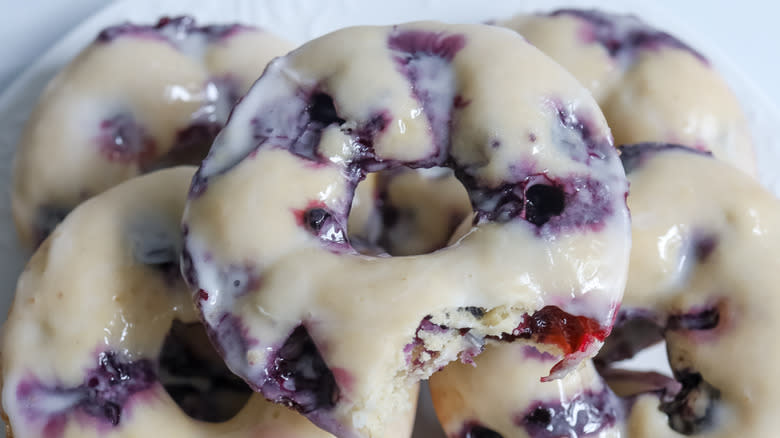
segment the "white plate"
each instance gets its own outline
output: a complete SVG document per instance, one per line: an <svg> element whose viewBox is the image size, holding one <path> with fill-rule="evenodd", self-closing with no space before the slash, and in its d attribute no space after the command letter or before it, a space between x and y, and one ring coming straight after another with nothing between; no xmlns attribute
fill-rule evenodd
<svg viewBox="0 0 780 438"><path fill-rule="evenodd" d="M757 150L761 181L776 194L780 194L780 137L773 136L773 128L780 125L780 112L742 72L704 39L690 32L683 23L640 0L604 0L600 1L576 0L492 0L484 3L471 0L386 0L371 2L359 0L136 0L124 0L112 4L78 26L22 74L0 97L0 186L7 187L0 194L0 315L5 315L11 302L17 277L27 257L16 241L10 210L9 190L12 159L21 130L42 89L55 73L93 39L102 28L122 21L152 22L162 15L192 14L199 22L241 22L259 26L291 41L300 43L341 27L360 24L387 24L428 19L452 22L481 22L491 19L507 17L522 11L549 10L558 7L597 7L610 10L635 13L652 24L675 34L705 54L725 77L741 101L748 115ZM424 395L415 437L443 437L432 414L428 397ZM664 355L663 348L657 348L632 362L640 367L653 367Z"/></svg>

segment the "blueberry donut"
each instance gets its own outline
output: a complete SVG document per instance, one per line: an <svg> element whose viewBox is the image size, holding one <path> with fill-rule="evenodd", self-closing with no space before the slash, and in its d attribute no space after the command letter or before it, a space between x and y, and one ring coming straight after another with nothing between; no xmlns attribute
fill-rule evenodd
<svg viewBox="0 0 780 438"><path fill-rule="evenodd" d="M386 27L360 27L341 30L312 41L273 62L238 105L194 177L183 223L185 236L182 269L211 338L231 370L271 400L293 406L318 425L340 437L378 436L394 415L407 410L408 388L456 358L468 362L490 341L526 341L559 355L546 378L560 377L599 349L610 330L624 287L630 230L625 200L627 184L606 123L590 94L568 73L509 29L481 25L450 25L428 22ZM375 257L359 253L351 243L347 223L355 187L367 174L399 168L450 167L468 194L473 218L465 235L451 245L429 254L404 257ZM496 64L485 70L485 58Z"/></svg>
<svg viewBox="0 0 780 438"><path fill-rule="evenodd" d="M651 27L634 16L613 14L594 10L563 9L547 14L517 16L501 24L517 31L575 75L593 94L603 110L618 145L645 142L671 142L709 151L752 175L756 175L756 163L747 123L737 100L725 82L702 54L671 35Z"/></svg>
<svg viewBox="0 0 780 438"><path fill-rule="evenodd" d="M232 106L262 72L269 59L289 51L290 45L265 32L242 25L197 26L190 17L161 19L154 27L125 24L105 29L78 57L53 79L43 93L22 134L15 162L12 192L13 214L22 242L29 246L38 245L74 206L108 188L143 172L175 164L198 164L205 155L216 133L224 123Z"/></svg>
<svg viewBox="0 0 780 438"><path fill-rule="evenodd" d="M780 389L773 378L774 366L780 358L780 351L775 344L757 341L780 331L777 268L780 257L780 204L774 196L750 178L707 156L682 147L662 144L645 144L623 149L622 157L631 185L630 205L633 221L632 231L634 246L631 252L629 279L617 329L598 361L606 366L662 339L666 340L670 367L682 387L673 399L661 404L659 408L669 416L669 427L682 434L712 437L755 436L774 436L780 425L773 408L780 403ZM652 430L635 430L631 436L656 436Z"/></svg>
<svg viewBox="0 0 780 438"><path fill-rule="evenodd" d="M228 437L285 436L299 438L332 437L289 408L267 402L227 369L206 336L179 271L178 261L181 244L180 221L188 186L195 169L177 168L152 173L125 183L80 205L38 249L21 277L14 304L4 328L2 340L2 405L10 437L129 437L133 436ZM397 418L392 437L409 437L412 417Z"/></svg>

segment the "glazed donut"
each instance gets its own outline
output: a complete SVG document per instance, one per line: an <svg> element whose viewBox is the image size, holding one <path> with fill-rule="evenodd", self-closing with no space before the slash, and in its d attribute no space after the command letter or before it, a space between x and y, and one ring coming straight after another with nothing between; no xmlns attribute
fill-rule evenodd
<svg viewBox="0 0 780 438"><path fill-rule="evenodd" d="M189 16L162 20L154 26L120 25L106 29L71 63L53 79L45 90L24 129L15 160L12 193L12 209L20 238L26 246L37 246L65 215L82 201L140 173L175 164L198 164L226 119L232 106L262 72L268 61L273 57L288 52L290 45L265 32L242 25L197 26Z"/></svg>
<svg viewBox="0 0 780 438"><path fill-rule="evenodd" d="M185 234L182 268L209 334L231 370L268 398L294 406L318 425L340 437L376 436L394 414L407 410L407 388L456 358L469 362L489 338L503 341L524 340L560 354L548 378L559 377L597 351L611 327L625 281L630 232L625 200L627 186L606 124L592 96L572 77L512 31L491 26L418 23L387 27L349 28L321 37L272 62L235 110L193 179L183 223ZM426 255L403 257L372 257L355 251L347 234L347 219L356 185L367 173L403 167L450 167L466 189L474 211L469 233L448 247ZM316 345L311 354L300 354L301 345ZM484 69L484 59L494 60L493 68Z"/></svg>
<svg viewBox="0 0 780 438"><path fill-rule="evenodd" d="M651 27L634 16L613 14L595 10L564 9L547 14L517 16L500 24L517 31L575 75L595 96L611 128L617 145L645 142L671 142L707 150L752 175L756 175L756 163L748 126L739 103L728 86L703 55L673 36Z"/></svg>
<svg viewBox="0 0 780 438"><path fill-rule="evenodd" d="M476 358L476 369L453 364L431 377L430 385L437 412L450 437L504 436L523 437L583 436L585 423L595 436L611 436L603 421L591 421L608 418L620 437L681 437L689 434L709 438L774 436L780 425L774 409L780 401L780 389L771 377L780 352L775 346L757 342L780 330L776 315L779 310L777 276L773 271L780 259L780 202L750 177L699 151L674 144L640 144L620 148L631 188L628 204L632 215L632 246L626 294L614 330L597 358L601 375L624 400L622 416L605 415L622 407L611 397L592 398L593 386L602 387L601 378L594 375L589 361L578 371L594 378L571 393L564 382L538 382L539 371L531 372L517 360L517 350L505 344ZM665 338L669 361L675 378L620 369L614 362L634 356L641 349ZM474 424L500 435L468 435L464 428ZM542 404L539 394L563 394L554 406ZM528 429L529 419L542 419L545 433L535 433ZM547 414L526 416L534 406L544 406ZM572 405L577 397L588 401L574 411ZM563 424L557 421L558 412L565 412Z"/></svg>
<svg viewBox="0 0 780 438"><path fill-rule="evenodd" d="M179 271L178 256L181 246L180 221L188 187L195 169L177 168L156 172L128 181L80 205L54 232L37 251L21 277L14 304L4 328L2 340L2 404L9 436L55 438L164 436L177 437L237 437L280 436L300 438L323 438L332 437L294 411L271 403L249 389L243 381L230 374L207 340ZM397 419L390 437L410 436L412 416Z"/></svg>

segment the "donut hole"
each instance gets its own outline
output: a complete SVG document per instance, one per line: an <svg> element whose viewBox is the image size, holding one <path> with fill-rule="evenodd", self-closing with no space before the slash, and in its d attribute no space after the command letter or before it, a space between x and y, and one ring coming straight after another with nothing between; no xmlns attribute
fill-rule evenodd
<svg viewBox="0 0 780 438"><path fill-rule="evenodd" d="M682 336L703 341L716 337L725 324L723 312L724 303L693 309L686 313L661 316L645 314L619 316L619 320L596 359L597 369L613 391L621 397L631 397L645 393L655 393L660 395L659 410L667 415L669 427L684 436L704 432L714 427L716 406L721 396L720 390L712 386L694 367L687 355L681 353L679 347L675 347L675 336Z"/></svg>
<svg viewBox="0 0 780 438"><path fill-rule="evenodd" d="M196 420L215 423L227 421L234 417L245 405L253 392L247 384L229 370L215 349L211 345L203 325L199 323L184 323L175 319L163 344L159 360L159 379L170 396L187 415Z"/></svg>
<svg viewBox="0 0 780 438"><path fill-rule="evenodd" d="M352 246L361 253L370 255L385 254L393 256L410 256L430 253L445 247L471 226L472 208L467 191L449 168L434 167L427 169L415 169L401 168L369 174L358 186L348 221L348 234Z"/></svg>

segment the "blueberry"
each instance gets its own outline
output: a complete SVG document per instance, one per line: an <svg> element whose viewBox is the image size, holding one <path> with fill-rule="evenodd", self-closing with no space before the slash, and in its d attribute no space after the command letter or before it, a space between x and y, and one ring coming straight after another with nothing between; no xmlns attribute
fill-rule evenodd
<svg viewBox="0 0 780 438"><path fill-rule="evenodd" d="M565 194L559 187L538 184L526 189L525 198L525 219L530 222L538 226L541 226L548 222L552 217L560 215L564 209Z"/></svg>
<svg viewBox="0 0 780 438"><path fill-rule="evenodd" d="M311 122L320 124L324 127L333 124L341 125L346 121L339 117L334 104L332 97L322 92L317 92L311 96L310 100L306 108Z"/></svg>
<svg viewBox="0 0 780 438"><path fill-rule="evenodd" d="M318 233L331 216L327 211L321 208L312 208L314 209L307 210L304 214L304 219L305 223L310 230L316 233Z"/></svg>
<svg viewBox="0 0 780 438"><path fill-rule="evenodd" d="M720 312L718 308L709 308L697 312L679 315L673 315L668 318L667 323L667 329L672 330L699 331L697 330L711 330L716 328L720 320Z"/></svg>
<svg viewBox="0 0 780 438"><path fill-rule="evenodd" d="M623 414L622 402L612 393L608 389L597 393L586 391L579 393L565 403L558 400L546 402L537 402L526 412L518 416L516 424L525 429L529 436L536 438L555 438L564 436L581 437L595 435L600 431L615 424Z"/></svg>
<svg viewBox="0 0 780 438"><path fill-rule="evenodd" d="M705 432L714 426L714 416L715 406L720 398L720 391L713 387L703 379L702 375L693 371L688 370L676 373L676 378L682 385L682 389L672 401L662 403L659 409L669 416L669 426L674 430L685 435L691 435Z"/></svg>
<svg viewBox="0 0 780 438"><path fill-rule="evenodd" d="M325 363L316 346L304 326L298 326L278 350L267 366L267 377L262 386L264 395L276 402L285 404L305 414L315 411L333 409L341 395L333 374Z"/></svg>

